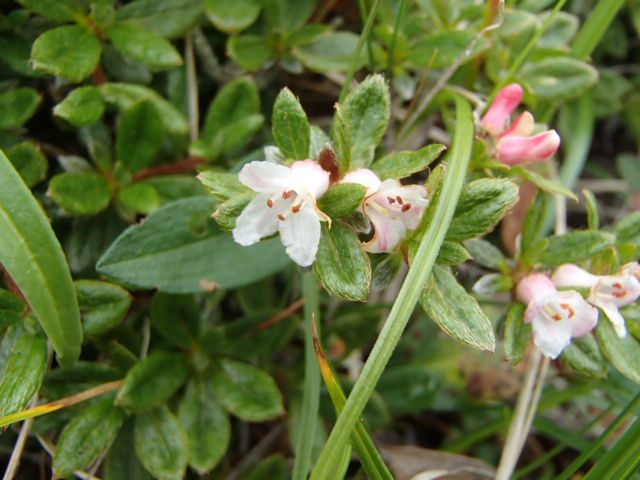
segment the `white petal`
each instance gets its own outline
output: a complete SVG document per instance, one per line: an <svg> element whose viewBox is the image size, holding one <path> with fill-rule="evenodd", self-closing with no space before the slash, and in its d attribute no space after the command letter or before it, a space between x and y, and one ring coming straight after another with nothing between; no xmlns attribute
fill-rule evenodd
<svg viewBox="0 0 640 480"><path fill-rule="evenodd" d="M393 179L389 179L382 182L378 192L370 199L401 215L402 220L409 229L417 229L425 209L428 204L426 187L419 185L412 185L402 186L399 181Z"/></svg>
<svg viewBox="0 0 640 480"><path fill-rule="evenodd" d="M618 275L614 276L606 276L600 277L600 281L595 286L592 290L590 297L594 304L599 301L613 304L619 307L628 305L636 301L640 295L640 282L634 275Z"/></svg>
<svg viewBox="0 0 640 480"><path fill-rule="evenodd" d="M587 287L591 288L598 283L599 277L590 273L574 264L563 264L555 270L551 278L554 284L559 287L570 287L574 286Z"/></svg>
<svg viewBox="0 0 640 480"><path fill-rule="evenodd" d="M300 193L306 192L316 199L322 196L328 190L330 173L325 170L316 162L312 160L295 161L291 166L293 188ZM298 191L303 190L304 192Z"/></svg>
<svg viewBox="0 0 640 480"><path fill-rule="evenodd" d="M340 183L356 183L365 186L367 189L366 195L369 196L373 195L378 189L381 183L380 179L371 169L362 168L350 172L346 174Z"/></svg>
<svg viewBox="0 0 640 480"><path fill-rule="evenodd" d="M534 342L545 355L553 359L557 358L563 350L570 344L571 334L571 324L565 321L555 321L543 315L536 315L532 321L534 338Z"/></svg>
<svg viewBox="0 0 640 480"><path fill-rule="evenodd" d="M365 205L365 212L372 223L374 227L374 237L364 245L364 250L373 253L391 252L405 235L406 231L406 227L402 219L393 212L389 211L386 213L378 211L375 207Z"/></svg>
<svg viewBox="0 0 640 480"><path fill-rule="evenodd" d="M289 168L285 166L266 161L254 161L244 166L239 175L239 179L241 183L258 192L265 193L274 193L280 190L285 191L291 183L291 172Z"/></svg>
<svg viewBox="0 0 640 480"><path fill-rule="evenodd" d="M289 213L284 221L279 221L279 228L283 245L286 247L286 253L299 265L304 267L309 266L314 262L318 248L321 230L320 223L320 218L316 212L314 202L306 202L298 213Z"/></svg>
<svg viewBox="0 0 640 480"><path fill-rule="evenodd" d="M627 331L624 317L620 313L616 305L608 302L603 302L601 301L596 304L599 308L603 310L606 315L613 325L615 330L619 337L626 337Z"/></svg>
<svg viewBox="0 0 640 480"><path fill-rule="evenodd" d="M260 239L278 232L278 224L277 213L267 206L268 194L257 194L243 210L240 215L236 220L236 226L232 233L235 241L240 244L245 246L253 244L259 241Z"/></svg>

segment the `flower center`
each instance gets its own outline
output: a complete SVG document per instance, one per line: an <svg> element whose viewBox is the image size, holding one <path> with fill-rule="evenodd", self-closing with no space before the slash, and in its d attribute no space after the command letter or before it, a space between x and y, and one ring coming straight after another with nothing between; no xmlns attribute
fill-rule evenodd
<svg viewBox="0 0 640 480"><path fill-rule="evenodd" d="M548 304L543 307L543 309L550 318L555 321L560 321L573 318L575 314L575 310L570 304L566 303L562 303L557 306Z"/></svg>
<svg viewBox="0 0 640 480"><path fill-rule="evenodd" d="M291 204L290 209L291 213L298 213L302 208L305 202L305 197L296 193L294 190L284 190L281 195L276 195L268 199L267 199L266 203L269 208L274 208L274 202L280 200L280 198L286 201L294 197ZM282 221L286 220L287 217L288 216L282 213L277 214L277 218Z"/></svg>

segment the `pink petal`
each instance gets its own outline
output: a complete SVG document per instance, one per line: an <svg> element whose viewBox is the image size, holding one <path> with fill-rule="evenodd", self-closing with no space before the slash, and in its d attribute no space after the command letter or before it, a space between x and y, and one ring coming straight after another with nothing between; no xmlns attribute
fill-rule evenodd
<svg viewBox="0 0 640 480"><path fill-rule="evenodd" d="M533 131L535 124L533 115L529 112L525 111L513 122L509 128L501 134L501 137L510 135L523 136L529 136Z"/></svg>
<svg viewBox="0 0 640 480"><path fill-rule="evenodd" d="M266 161L254 161L244 165L239 175L239 179L241 183L258 192L271 193L286 189L291 182L291 170L286 166Z"/></svg>
<svg viewBox="0 0 640 480"><path fill-rule="evenodd" d="M329 172L325 171L318 163L312 160L295 161L290 168L292 183L292 188L297 191L299 186L316 199L322 196L328 188L329 184Z"/></svg>
<svg viewBox="0 0 640 480"><path fill-rule="evenodd" d="M364 244L364 250L373 253L391 252L405 235L406 231L406 227L403 221L394 212L388 211L379 211L378 208L365 204L365 213L372 223L374 227L374 236L370 241Z"/></svg>
<svg viewBox="0 0 640 480"><path fill-rule="evenodd" d="M518 106L522 102L523 90L519 84L515 83L503 88L497 95L494 101L486 113L481 120L481 124L488 133L495 136L500 135L504 130L510 115Z"/></svg>
<svg viewBox="0 0 640 480"><path fill-rule="evenodd" d="M560 138L555 130L550 130L531 137L519 136L511 135L503 137L499 140L497 147L497 152L499 160L508 165L516 165L525 162L535 162L544 160L552 156L558 150L560 143Z"/></svg>
<svg viewBox="0 0 640 480"><path fill-rule="evenodd" d="M599 280L599 277L590 273L574 264L563 264L555 270L551 278L554 284L558 287L586 287L590 288L597 284Z"/></svg>
<svg viewBox="0 0 640 480"><path fill-rule="evenodd" d="M366 187L367 191L366 195L369 196L373 195L378 189L381 183L380 179L371 169L362 168L347 173L339 183L355 183L360 184Z"/></svg>
<svg viewBox="0 0 640 480"><path fill-rule="evenodd" d="M516 290L516 294L519 300L525 304L529 304L537 298L556 291L556 287L548 276L536 273L525 277L519 281Z"/></svg>

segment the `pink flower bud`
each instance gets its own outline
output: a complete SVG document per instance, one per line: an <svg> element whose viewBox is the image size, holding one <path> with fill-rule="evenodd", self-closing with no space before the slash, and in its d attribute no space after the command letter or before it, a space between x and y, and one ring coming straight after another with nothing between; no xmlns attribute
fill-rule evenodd
<svg viewBox="0 0 640 480"><path fill-rule="evenodd" d="M536 296L551 292L555 292L556 290L555 286L549 277L545 275L535 273L524 278L518 283L516 291L517 296L520 301L526 304L530 303Z"/></svg>
<svg viewBox="0 0 640 480"><path fill-rule="evenodd" d="M518 106L522 102L523 90L519 84L515 83L503 88L497 95L491 106L481 120L481 124L490 135L497 136L504 132L508 120L511 114Z"/></svg>
<svg viewBox="0 0 640 480"><path fill-rule="evenodd" d="M532 137L511 135L503 136L499 141L497 147L497 154L500 161L511 166L526 162L536 162L544 160L552 156L558 150L560 143L560 138L558 134L555 130L549 130Z"/></svg>

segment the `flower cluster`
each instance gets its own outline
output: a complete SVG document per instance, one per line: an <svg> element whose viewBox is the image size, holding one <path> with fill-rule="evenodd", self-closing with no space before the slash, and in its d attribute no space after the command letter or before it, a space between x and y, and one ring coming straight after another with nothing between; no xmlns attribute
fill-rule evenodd
<svg viewBox="0 0 640 480"><path fill-rule="evenodd" d="M569 345L571 338L587 335L597 324L599 315L597 307L603 311L612 323L619 336L626 335L625 322L618 309L635 301L640 295L640 266L636 262L624 265L619 274L602 276L594 275L573 264L565 264L559 267L551 277L538 273L527 276L518 283L516 293L520 301L527 304L524 322L532 324L535 345L548 357L555 358ZM558 290L557 287L589 287L590 293L586 300L575 290Z"/></svg>
<svg viewBox="0 0 640 480"><path fill-rule="evenodd" d="M480 122L482 128L494 142L494 151L497 159L508 165L515 165L525 162L536 162L544 160L552 156L560 146L560 138L556 130L549 130L532 136L535 125L534 118L530 112L526 111L516 118L507 129L507 124L513 111L520 105L523 97L523 88L515 82L503 88L497 95L494 101Z"/></svg>
<svg viewBox="0 0 640 480"><path fill-rule="evenodd" d="M287 253L299 266L309 266L315 261L321 234L320 221L331 222L330 218L319 209L316 202L329 188L330 174L313 160L296 161L289 167L269 161L254 161L244 166L239 175L240 182L258 193L244 209L236 221L233 238L242 245L251 245L266 237L279 232ZM375 253L391 252L406 235L407 231L416 228L428 203L426 187L418 185L403 186L397 179L380 180L375 173L367 169L359 169L346 174L340 183L357 183L365 186L367 190L365 198L360 208L369 220L374 230L373 238L364 244L364 250Z"/></svg>

